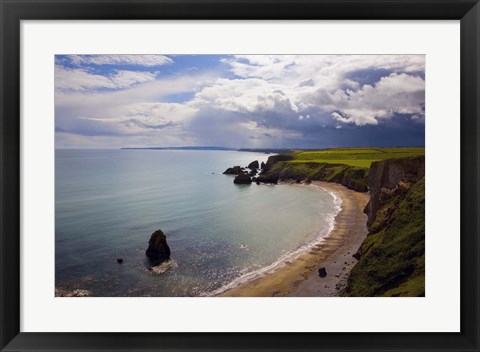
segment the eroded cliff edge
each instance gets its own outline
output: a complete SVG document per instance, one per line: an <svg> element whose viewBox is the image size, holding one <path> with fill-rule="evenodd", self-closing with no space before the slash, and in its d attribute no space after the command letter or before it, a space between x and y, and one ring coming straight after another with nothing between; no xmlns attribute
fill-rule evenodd
<svg viewBox="0 0 480 352"><path fill-rule="evenodd" d="M294 157L290 154L281 154L269 157L267 162L260 176L275 176L282 180L293 180L299 182L309 180L314 180L339 183L350 189L361 192L368 191L367 181L368 169L364 168L340 164L309 162L294 162Z"/></svg>
<svg viewBox="0 0 480 352"><path fill-rule="evenodd" d="M356 255L358 262L352 270L348 279L347 294L354 296L425 296L425 157L413 157L413 158L391 159L372 163L368 176L368 185L371 196L370 200L365 209L368 216L367 224L369 233Z"/></svg>

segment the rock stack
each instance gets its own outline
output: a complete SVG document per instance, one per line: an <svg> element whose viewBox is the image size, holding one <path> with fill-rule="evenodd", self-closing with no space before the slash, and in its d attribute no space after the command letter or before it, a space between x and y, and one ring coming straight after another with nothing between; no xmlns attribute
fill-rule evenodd
<svg viewBox="0 0 480 352"><path fill-rule="evenodd" d="M148 258L152 266L156 266L162 263L170 260L170 249L167 243L165 235L162 230L156 230L151 236L149 241L149 245L146 251L146 255Z"/></svg>

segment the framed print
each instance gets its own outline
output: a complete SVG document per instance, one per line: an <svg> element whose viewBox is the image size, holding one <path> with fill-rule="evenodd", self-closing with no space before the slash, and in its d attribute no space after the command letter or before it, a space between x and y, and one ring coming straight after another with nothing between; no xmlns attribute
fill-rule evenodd
<svg viewBox="0 0 480 352"><path fill-rule="evenodd" d="M289 1L231 2L181 1L116 2L110 1L1 1L1 108L1 351L46 350L333 350L426 350L479 351L478 302L478 188L479 4L475 1Z"/></svg>

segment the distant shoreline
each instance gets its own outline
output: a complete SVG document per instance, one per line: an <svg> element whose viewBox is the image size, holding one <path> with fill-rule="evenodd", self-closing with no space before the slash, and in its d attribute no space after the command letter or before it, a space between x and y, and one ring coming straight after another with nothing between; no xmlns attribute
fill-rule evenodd
<svg viewBox="0 0 480 352"><path fill-rule="evenodd" d="M245 297L296 296L302 297L327 296L339 296L346 283L350 271L356 263L356 259L352 257L364 240L368 232L366 226L367 216L362 212L369 199L368 193L362 193L350 190L340 184L318 181L312 183L329 192L334 194L342 200L341 208L335 219L335 223L331 232L325 237L325 241L306 250L293 260L285 263L269 273L241 284L237 287L229 289L219 294L220 296ZM319 277L317 270L324 266L328 275L323 278Z"/></svg>

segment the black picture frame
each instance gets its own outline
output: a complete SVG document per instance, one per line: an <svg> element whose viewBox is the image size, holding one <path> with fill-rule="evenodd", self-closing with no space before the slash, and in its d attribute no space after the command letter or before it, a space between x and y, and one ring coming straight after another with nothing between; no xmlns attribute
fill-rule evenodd
<svg viewBox="0 0 480 352"><path fill-rule="evenodd" d="M480 342L479 309L479 232L480 226L478 214L479 186L479 174L480 26L480 6L477 0L326 0L257 0L197 0L126 0L122 1L56 0L0 0L1 32L0 49L1 53L0 180L0 247L1 251L0 274L0 347L2 351L154 351L227 350L244 351L373 351L377 350L390 351L479 351ZM313 19L412 20L461 20L461 333L215 333L20 333L20 166L21 148L20 127L20 21L25 20L82 20L100 20L203 19L208 20L269 19L288 19L309 20Z"/></svg>

